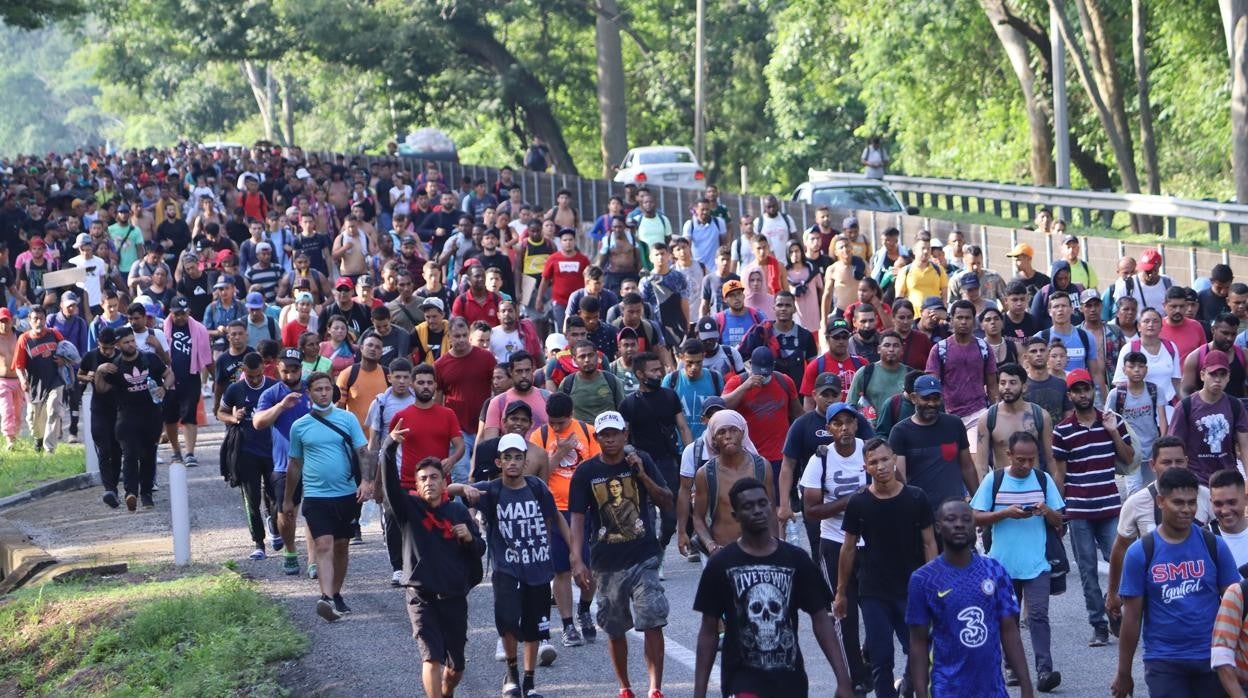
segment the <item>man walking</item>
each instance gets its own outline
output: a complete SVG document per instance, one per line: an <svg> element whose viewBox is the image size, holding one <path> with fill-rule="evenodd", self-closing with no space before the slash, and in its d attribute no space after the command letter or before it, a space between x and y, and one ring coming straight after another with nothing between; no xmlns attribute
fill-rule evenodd
<svg viewBox="0 0 1248 698"><path fill-rule="evenodd" d="M11 451L15 448L25 402L25 392L13 363L17 348L18 334L15 330L12 314L7 307L0 307L0 430L6 439L6 449Z"/></svg>
<svg viewBox="0 0 1248 698"><path fill-rule="evenodd" d="M271 522L276 550L280 548L276 534L277 503L274 497L271 429L256 429L252 420L261 395L277 382L263 374L263 360L257 352L249 352L243 358L241 379L232 383L225 389L221 407L216 414L218 420L227 425L237 425L241 430L243 442L235 462L224 464L230 474L230 483L237 483L242 494L249 530L254 547L249 559L260 560L265 558L266 521ZM261 518L262 503L266 516Z"/></svg>
<svg viewBox="0 0 1248 698"><path fill-rule="evenodd" d="M26 422L34 440L35 451L53 453L60 436L62 411L59 406L64 384L59 363L55 357L57 346L64 338L59 332L46 326L46 311L42 306L32 305L28 318L30 329L18 337L11 367L17 374L26 402Z"/></svg>
<svg viewBox="0 0 1248 698"><path fill-rule="evenodd" d="M889 444L897 458L897 468L907 483L916 486L925 492L934 512L941 502L951 497L961 498L978 489L978 479L965 431L959 418L940 412L942 383L931 375L921 375L914 381L914 391L906 396L915 407L915 413L892 428L889 435Z"/></svg>
<svg viewBox="0 0 1248 698"><path fill-rule="evenodd" d="M206 328L189 314L189 301L184 297L177 297L171 304L171 315L165 320L164 331L169 340L169 350L174 386L164 405L165 433L173 453L172 462L184 461L179 442L178 425L182 426L186 438L185 464L188 468L199 465L194 452L197 440L199 403L202 398L202 379L214 365L210 340Z"/></svg>
<svg viewBox="0 0 1248 698"><path fill-rule="evenodd" d="M140 498L144 509L154 508L153 489L156 466L156 452L160 429L160 402L169 390L169 377L164 363L156 355L139 351L133 330L124 327L116 332L117 348L121 356L95 368L94 387L99 395L116 391L117 407L114 426L116 439L121 448L122 468L126 504L129 511L135 511Z"/></svg>
<svg viewBox="0 0 1248 698"><path fill-rule="evenodd" d="M296 575L300 572L295 542L297 520L296 513L285 513L285 502L289 500L297 507L302 499L302 489L292 484L287 486L287 471L290 430L295 421L309 413L311 405L302 376L302 351L289 347L282 352L278 370L279 382L265 390L259 398L252 416L253 425L257 431L270 430L272 449L274 501L278 503L277 527L284 553L283 572L288 575ZM316 578L318 570L310 532L307 536L308 554L308 577ZM275 536L272 542L274 549L278 549L279 541Z"/></svg>
<svg viewBox="0 0 1248 698"><path fill-rule="evenodd" d="M944 399L946 411L962 420L968 435L974 433L988 405L997 401L997 372L996 359L986 341L973 335L976 312L973 304L964 299L953 303L950 309L953 335L936 343L929 354L925 371L939 378L945 388Z"/></svg>
<svg viewBox="0 0 1248 698"><path fill-rule="evenodd" d="M1240 400L1227 395L1226 389L1230 376L1228 356L1219 350L1209 350L1200 361L1200 375L1203 385L1200 390L1184 398L1175 410L1169 423L1169 433L1178 437L1184 441L1191 464L1191 468L1203 485L1207 483L1212 473L1224 469L1236 469L1236 453L1242 459L1248 459L1248 411Z"/></svg>
<svg viewBox="0 0 1248 698"><path fill-rule="evenodd" d="M122 455L115 428L118 410L117 393L94 390L95 371L102 365L114 361L118 356L116 345L116 330L106 327L99 332L97 346L82 357L78 373L78 380L91 386L91 437L98 459L101 482L104 490L102 501L111 508L117 508L120 503L117 490L121 475ZM4 371L3 350L0 350L0 373ZM7 309L0 309L0 323L3 323L3 313L7 313ZM5 397L0 393L0 402ZM4 338L0 334L0 343Z"/></svg>
<svg viewBox="0 0 1248 698"><path fill-rule="evenodd" d="M982 479L990 470L1003 467L1009 460L1007 455L1008 443L1016 433L1025 432L1034 437L1040 445L1037 468L1046 471L1051 450L1052 422L1046 412L1040 406L1023 399L1028 375L1020 365L1011 363L1000 367L998 373L998 394L1001 401L989 407L984 419L977 426L978 449L974 455L979 475Z"/></svg>

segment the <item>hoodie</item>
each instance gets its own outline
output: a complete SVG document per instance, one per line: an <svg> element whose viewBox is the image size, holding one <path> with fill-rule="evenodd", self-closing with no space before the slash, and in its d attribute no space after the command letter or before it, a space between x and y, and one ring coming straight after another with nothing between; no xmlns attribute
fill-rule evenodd
<svg viewBox="0 0 1248 698"><path fill-rule="evenodd" d="M1080 285L1069 282L1071 266L1064 260L1058 260L1053 263L1050 274L1051 282L1040 289L1033 298L1029 312L1036 320L1040 329L1047 329L1053 325L1048 313L1048 298L1054 292L1064 292L1071 295L1072 313L1072 325L1080 325L1083 321L1078 295L1084 288ZM1063 287L1059 287L1056 282L1058 273L1062 271L1067 272L1067 284Z"/></svg>

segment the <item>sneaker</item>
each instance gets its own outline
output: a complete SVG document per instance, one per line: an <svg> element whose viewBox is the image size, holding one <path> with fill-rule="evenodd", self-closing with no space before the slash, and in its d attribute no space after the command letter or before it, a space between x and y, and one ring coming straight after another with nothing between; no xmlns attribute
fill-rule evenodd
<svg viewBox="0 0 1248 698"><path fill-rule="evenodd" d="M522 698L522 694L520 686L508 676L504 681L501 694L505 698Z"/></svg>
<svg viewBox="0 0 1248 698"><path fill-rule="evenodd" d="M357 528L350 542L350 545L360 545L364 543L362 538L362 534L359 528Z"/></svg>
<svg viewBox="0 0 1248 698"><path fill-rule="evenodd" d="M658 570L658 576L661 581L665 581L667 579L665 573L664 564L660 563Z"/></svg>
<svg viewBox="0 0 1248 698"><path fill-rule="evenodd" d="M564 627L563 632L562 643L564 647L579 647L584 645L584 640L573 623Z"/></svg>
<svg viewBox="0 0 1248 698"><path fill-rule="evenodd" d="M664 698L663 692L659 689L652 689L649 694L649 698Z"/></svg>
<svg viewBox="0 0 1248 698"><path fill-rule="evenodd" d="M313 580L318 579L317 564L315 563L309 563L307 570L307 574L308 578Z"/></svg>
<svg viewBox="0 0 1248 698"><path fill-rule="evenodd" d="M500 636L497 640L496 648L494 656L495 660L501 662L506 660L506 656L503 643L503 640Z"/></svg>
<svg viewBox="0 0 1248 698"><path fill-rule="evenodd" d="M106 491L101 498L102 502L110 508L115 509L119 507L120 503L116 492L110 491Z"/></svg>
<svg viewBox="0 0 1248 698"><path fill-rule="evenodd" d="M134 512L137 510L137 506L138 500L136 495L132 493L128 493L125 498L126 506L129 512Z"/></svg>
<svg viewBox="0 0 1248 698"><path fill-rule="evenodd" d="M1088 642L1088 647L1099 647L1106 646L1108 642L1109 629L1107 624L1095 625L1092 638Z"/></svg>
<svg viewBox="0 0 1248 698"><path fill-rule="evenodd" d="M402 570L393 571L390 582L392 587L397 587L401 586L403 573ZM501 644L501 637L500 642Z"/></svg>
<svg viewBox="0 0 1248 698"><path fill-rule="evenodd" d="M298 575L300 571L297 555L285 555L282 568L284 573L287 575Z"/></svg>
<svg viewBox="0 0 1248 698"><path fill-rule="evenodd" d="M171 456L170 462L170 466L184 464L183 456L180 453L176 453Z"/></svg>
<svg viewBox="0 0 1248 698"><path fill-rule="evenodd" d="M192 453L186 454L184 462L186 467L190 468L198 466L198 462L196 456Z"/></svg>
<svg viewBox="0 0 1248 698"><path fill-rule="evenodd" d="M621 688L619 692L618 698L636 698L634 693L631 688Z"/></svg>
<svg viewBox="0 0 1248 698"><path fill-rule="evenodd" d="M154 508L154 500L152 494L145 494L140 496L140 500L143 508L146 509L150 509Z"/></svg>
<svg viewBox="0 0 1248 698"><path fill-rule="evenodd" d="M257 547L249 556L249 560L262 560L266 558L266 554L263 547Z"/></svg>
<svg viewBox="0 0 1248 698"><path fill-rule="evenodd" d="M540 666L547 667L551 665L557 657L557 652L553 646L547 641L542 641L539 647L538 653Z"/></svg>
<svg viewBox="0 0 1248 698"><path fill-rule="evenodd" d="M700 553L695 551L686 556L687 561L694 563L699 563L701 559Z"/></svg>
<svg viewBox="0 0 1248 698"><path fill-rule="evenodd" d="M1061 684L1061 672L1053 671L1048 672L1040 672L1035 685L1037 690L1041 692L1050 692Z"/></svg>
<svg viewBox="0 0 1248 698"><path fill-rule="evenodd" d="M543 698L543 695L532 689L528 689L524 694L524 698Z"/></svg>
<svg viewBox="0 0 1248 698"><path fill-rule="evenodd" d="M270 536L270 544L272 548L275 552L281 551L284 546L284 541L280 535Z"/></svg>
<svg viewBox="0 0 1248 698"><path fill-rule="evenodd" d="M580 626L580 632L586 642L594 642L596 639L596 626L589 611L586 612L578 613L577 620Z"/></svg>
<svg viewBox="0 0 1248 698"><path fill-rule="evenodd" d="M341 614L336 610L332 602L329 598L323 597L316 603L316 614L329 622L337 621L341 618Z"/></svg>
<svg viewBox="0 0 1248 698"><path fill-rule="evenodd" d="M333 604L335 609L339 614L344 616L352 613L350 608L345 602L341 594L335 594L332 598Z"/></svg>
<svg viewBox="0 0 1248 698"><path fill-rule="evenodd" d="M1004 673L1005 679L1005 685L1011 687L1015 687L1020 685L1020 681L1016 673L1012 668L1007 666Z"/></svg>
<svg viewBox="0 0 1248 698"><path fill-rule="evenodd" d="M914 698L915 694L909 678L908 676L904 676L896 682L895 687L900 698Z"/></svg>

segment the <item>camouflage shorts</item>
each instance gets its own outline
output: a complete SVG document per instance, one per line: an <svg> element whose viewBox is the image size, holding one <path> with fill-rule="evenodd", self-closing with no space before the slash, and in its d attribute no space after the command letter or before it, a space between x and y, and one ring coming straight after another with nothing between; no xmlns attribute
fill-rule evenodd
<svg viewBox="0 0 1248 698"><path fill-rule="evenodd" d="M655 557L622 570L595 572L597 587L597 624L612 638L623 637L628 630L635 628L640 631L664 627L667 623L669 604L662 584L659 579L659 558Z"/></svg>

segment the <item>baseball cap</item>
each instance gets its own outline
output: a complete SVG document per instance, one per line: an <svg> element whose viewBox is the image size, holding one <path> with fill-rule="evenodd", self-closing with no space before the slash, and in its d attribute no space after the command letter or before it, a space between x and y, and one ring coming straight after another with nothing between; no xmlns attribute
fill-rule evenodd
<svg viewBox="0 0 1248 698"><path fill-rule="evenodd" d="M843 412L848 412L856 416L857 412L847 402L838 402L830 404L825 413L825 420L830 423L837 415Z"/></svg>
<svg viewBox="0 0 1248 698"><path fill-rule="evenodd" d="M225 261L234 257L233 251L229 249L224 249L216 252L214 258L218 266L223 265Z"/></svg>
<svg viewBox="0 0 1248 698"><path fill-rule="evenodd" d="M718 325L714 317L707 316L702 318L698 321L696 329L698 338L703 340L720 338L720 333Z"/></svg>
<svg viewBox="0 0 1248 698"><path fill-rule="evenodd" d="M842 226L843 229L854 228L859 226L859 222L857 218L853 216L850 216L843 219Z"/></svg>
<svg viewBox="0 0 1248 698"><path fill-rule="evenodd" d="M263 309L266 305L263 296L260 292L252 291L246 297L245 304L248 309Z"/></svg>
<svg viewBox="0 0 1248 698"><path fill-rule="evenodd" d="M568 348L568 338L564 336L561 333L557 332L546 337L546 351L561 351Z"/></svg>
<svg viewBox="0 0 1248 698"><path fill-rule="evenodd" d="M751 368L751 374L766 377L771 376L774 368L774 362L775 358L770 348L765 346L761 346L754 349L750 356Z"/></svg>
<svg viewBox="0 0 1248 698"><path fill-rule="evenodd" d="M914 385L914 391L917 395L925 397L935 394L941 393L942 389L940 381L936 377L929 375L924 375L916 379Z"/></svg>
<svg viewBox="0 0 1248 698"><path fill-rule="evenodd" d="M497 449L500 454L508 450L518 450L522 452L527 452L527 443L523 437L518 434L512 433L501 437L498 443Z"/></svg>
<svg viewBox="0 0 1248 698"><path fill-rule="evenodd" d="M1150 271L1157 268L1161 264L1162 260L1161 254L1158 250L1149 248L1141 254L1137 263L1137 268L1146 271Z"/></svg>
<svg viewBox="0 0 1248 698"><path fill-rule="evenodd" d="M12 314L10 310L6 307L0 307L0 320L12 321Z"/></svg>
<svg viewBox="0 0 1248 698"><path fill-rule="evenodd" d="M28 246L31 248L42 248L46 247L46 244L42 237L38 236L34 236L28 239Z"/></svg>
<svg viewBox="0 0 1248 698"><path fill-rule="evenodd" d="M619 412L613 411L607 411L598 415L594 422L594 428L595 432L600 434L607 430L623 430L627 428L627 423Z"/></svg>
<svg viewBox="0 0 1248 698"><path fill-rule="evenodd" d="M179 296L179 297L174 298L170 305L171 312L177 313L182 312L187 312L189 309L189 301L184 297Z"/></svg>
<svg viewBox="0 0 1248 698"><path fill-rule="evenodd" d="M819 374L815 381L813 392L817 394L822 392L826 389L834 389L839 392L843 389L843 385L838 374L833 372L824 372Z"/></svg>
<svg viewBox="0 0 1248 698"><path fill-rule="evenodd" d="M358 287L363 288L373 288L373 281L370 275L366 274L359 278Z"/></svg>
<svg viewBox="0 0 1248 698"><path fill-rule="evenodd" d="M744 291L745 288L741 281L733 279L726 282L722 285L721 290L722 295L726 297L731 293L737 291Z"/></svg>
<svg viewBox="0 0 1248 698"><path fill-rule="evenodd" d="M945 306L943 302L938 297L933 296L925 298L921 306L921 310L940 308L943 309Z"/></svg>
<svg viewBox="0 0 1248 698"><path fill-rule="evenodd" d="M827 333L829 337L843 334L846 336L853 334L847 321L843 319L835 319L828 327Z"/></svg>
<svg viewBox="0 0 1248 698"><path fill-rule="evenodd" d="M1025 256L1033 259L1035 255L1033 247L1026 243L1017 243L1006 256L1009 257L1016 257Z"/></svg>
<svg viewBox="0 0 1248 698"><path fill-rule="evenodd" d="M117 207L116 211L119 213L129 213L131 209L128 204L123 203Z"/></svg>
<svg viewBox="0 0 1248 698"><path fill-rule="evenodd" d="M305 168L302 167L297 170L295 174L296 178L301 179L310 179L311 177L309 171Z"/></svg>
<svg viewBox="0 0 1248 698"><path fill-rule="evenodd" d="M960 277L960 284L962 289L975 289L980 288L981 284L979 276L974 273L967 273Z"/></svg>
<svg viewBox="0 0 1248 698"><path fill-rule="evenodd" d="M67 291L61 296L60 302L62 306L66 306L79 303L79 298L77 294L72 291Z"/></svg>
<svg viewBox="0 0 1248 698"><path fill-rule="evenodd" d="M1200 369L1206 371L1229 370L1229 361L1227 355L1219 350L1213 349L1208 351L1200 361Z"/></svg>
<svg viewBox="0 0 1248 698"><path fill-rule="evenodd" d="M1062 244L1079 243L1079 239L1077 236L1068 234L1068 235L1063 236Z"/></svg>
<svg viewBox="0 0 1248 698"><path fill-rule="evenodd" d="M350 277L342 276L336 279L334 285L335 290L345 287L354 291L355 285L353 281Z"/></svg>
<svg viewBox="0 0 1248 698"><path fill-rule="evenodd" d="M257 252L268 250L266 251L272 251L272 245L267 242L259 242L255 247Z"/></svg>
<svg viewBox="0 0 1248 698"><path fill-rule="evenodd" d="M506 405L504 412L504 416L510 415L518 411L525 411L532 417L532 409L530 405L521 400L514 400Z"/></svg>
<svg viewBox="0 0 1248 698"><path fill-rule="evenodd" d="M306 291L296 294L295 299L296 302L304 302L313 303L314 299L311 293Z"/></svg>
<svg viewBox="0 0 1248 698"><path fill-rule="evenodd" d="M299 349L291 348L287 348L282 351L280 358L281 361L301 364L303 359L302 353Z"/></svg>
<svg viewBox="0 0 1248 698"><path fill-rule="evenodd" d="M149 316L158 318L162 316L161 308L160 305L154 302L144 303L145 312Z"/></svg>
<svg viewBox="0 0 1248 698"><path fill-rule="evenodd" d="M213 288L216 289L224 288L229 286L234 285L234 278L230 275L221 275L214 284Z"/></svg>
<svg viewBox="0 0 1248 698"><path fill-rule="evenodd" d="M943 241L939 238L933 237L930 242L930 248L934 250L937 249L941 249L945 246Z"/></svg>
<svg viewBox="0 0 1248 698"><path fill-rule="evenodd" d="M626 339L638 340L640 339L637 331L630 327L624 326L617 334L617 343Z"/></svg>
<svg viewBox="0 0 1248 698"><path fill-rule="evenodd" d="M1079 383L1086 383L1090 385L1093 383L1092 377L1086 369L1078 368L1067 373L1066 378L1066 384L1068 389Z"/></svg>
<svg viewBox="0 0 1248 698"><path fill-rule="evenodd" d="M1086 289L1079 294L1079 303L1082 305L1091 302L1103 302L1101 298L1095 289Z"/></svg>
<svg viewBox="0 0 1248 698"><path fill-rule="evenodd" d="M445 306L442 300L436 297L428 297L423 300L420 306L422 310L426 308L433 308L445 314Z"/></svg>
<svg viewBox="0 0 1248 698"><path fill-rule="evenodd" d="M81 233L76 236L74 246L75 249L79 249L85 245L89 245L94 246L94 242L88 233ZM34 238L31 241L31 246L34 246ZM44 243L41 239L39 243Z"/></svg>
<svg viewBox="0 0 1248 698"><path fill-rule="evenodd" d="M727 409L726 403L722 397L718 396L711 396L703 399L700 416L706 417L713 411Z"/></svg>

